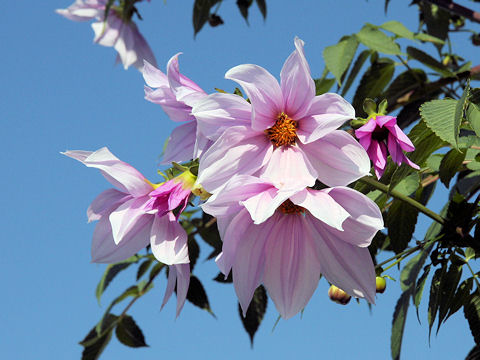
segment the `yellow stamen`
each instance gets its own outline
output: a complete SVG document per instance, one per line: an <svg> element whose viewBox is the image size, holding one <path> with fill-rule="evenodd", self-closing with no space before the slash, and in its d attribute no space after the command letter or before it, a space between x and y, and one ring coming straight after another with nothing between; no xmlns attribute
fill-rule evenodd
<svg viewBox="0 0 480 360"><path fill-rule="evenodd" d="M285 146L289 146L295 144L296 138L296 131L298 127L297 121L292 120L286 114L282 112L278 117L274 125L264 131L267 136L276 147Z"/></svg>
<svg viewBox="0 0 480 360"><path fill-rule="evenodd" d="M294 204L293 202L288 199L282 203L279 207L279 210L285 214L290 214L303 213L305 212L305 208L302 207Z"/></svg>

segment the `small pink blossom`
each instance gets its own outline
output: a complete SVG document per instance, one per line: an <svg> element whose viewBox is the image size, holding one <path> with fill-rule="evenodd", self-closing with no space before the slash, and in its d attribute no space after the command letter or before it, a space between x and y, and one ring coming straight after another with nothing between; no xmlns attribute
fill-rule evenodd
<svg viewBox="0 0 480 360"><path fill-rule="evenodd" d="M79 161L88 167L98 168L107 180L117 188L104 191L92 202L87 211L88 221L98 221L93 234L92 249L92 261L99 263L113 263L124 260L150 245L153 255L161 262L170 266L168 284L164 298L163 305L167 302L174 290L175 281L177 285L177 317L183 307L188 289L190 278L190 271L186 232L178 222L178 217L185 208L191 193L190 189L194 181L187 174L181 175L158 186L150 183L143 175L130 165L117 158L105 147L94 152L86 151L67 151L63 154Z"/></svg>
<svg viewBox="0 0 480 360"><path fill-rule="evenodd" d="M410 140L397 125L396 121L396 117L384 115L374 115L367 123L355 131L355 135L359 140L360 144L364 147L373 163L376 176L379 178L383 175L387 162L388 153L390 153L393 161L400 166L404 162L416 170L420 167L408 159L402 151L410 152L416 149Z"/></svg>
<svg viewBox="0 0 480 360"><path fill-rule="evenodd" d="M255 290L261 283L265 285L281 316L288 319L304 308L315 291L321 274L329 281L353 296L364 298L374 304L376 287L374 266L367 247L377 231L383 228L382 215L377 205L366 196L348 187L337 187L320 190L307 189L286 191L280 190L268 181L249 176L238 176L233 178L206 202L202 207L204 211L216 217L223 244L222 252L216 260L219 267L226 276L232 270L234 285L240 304L245 315Z"/></svg>
<svg viewBox="0 0 480 360"><path fill-rule="evenodd" d="M180 53L173 56L169 61L167 65L167 74L165 74L154 66L145 61L143 76L145 81L148 86L144 86L145 94L145 99L156 104L159 104L162 108L173 121L183 123L175 128L169 137L167 146L164 153L162 163L181 162L199 158L207 149L213 143L202 134L197 126L197 120L192 114L192 107L207 95L196 83L180 73L178 61Z"/></svg>
<svg viewBox="0 0 480 360"><path fill-rule="evenodd" d="M295 188L300 189L313 185L317 179L329 186L346 185L369 173L370 167L369 159L365 151L352 136L343 131L337 130L344 122L355 117L354 108L339 95L331 93L315 96L315 86L304 54L303 41L295 37L295 49L285 62L280 75L280 83L266 70L259 66L250 64L240 65L229 70L224 77L235 81L242 86L251 103L237 95L225 94L212 94L196 104L192 111L198 122L199 129L206 137L215 142L203 156L200 162L198 182L209 192L214 192L229 179L236 174L255 175L270 180L280 188Z"/></svg>
<svg viewBox="0 0 480 360"><path fill-rule="evenodd" d="M112 6L109 12L106 21L104 14L107 0L77 0L69 8L56 10L57 13L73 21L88 21L93 19L97 20L92 25L95 35L94 42L107 47L114 47L118 54L117 58L117 62L121 62L126 70L131 65L142 71L144 60L156 65L155 58L148 44L139 31L135 23L131 19L123 19L120 10L116 6Z"/></svg>

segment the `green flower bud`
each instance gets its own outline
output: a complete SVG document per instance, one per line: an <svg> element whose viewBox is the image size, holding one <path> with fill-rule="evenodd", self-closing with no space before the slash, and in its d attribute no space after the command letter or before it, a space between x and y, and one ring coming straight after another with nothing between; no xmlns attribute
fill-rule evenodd
<svg viewBox="0 0 480 360"><path fill-rule="evenodd" d="M385 291L386 287L386 282L385 278L377 276L376 279L376 292L378 293L382 293Z"/></svg>

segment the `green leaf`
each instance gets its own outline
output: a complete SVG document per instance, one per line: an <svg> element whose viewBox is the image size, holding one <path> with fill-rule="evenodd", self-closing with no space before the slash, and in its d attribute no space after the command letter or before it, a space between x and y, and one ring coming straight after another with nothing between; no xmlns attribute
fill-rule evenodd
<svg viewBox="0 0 480 360"><path fill-rule="evenodd" d="M459 283L461 277L462 271L462 267L456 265L452 263L446 273L441 280L440 290L438 299L439 301L438 319L437 334L439 330L441 325L445 320L451 305L454 299L455 292Z"/></svg>
<svg viewBox="0 0 480 360"><path fill-rule="evenodd" d="M113 307L124 300L129 297L135 297L139 295L139 287L145 282L142 282L137 285L133 285L128 288L120 295L115 298L110 304L107 308L102 318L96 326L97 332L101 333L101 329L105 327L105 323L108 322L109 316L111 315L110 312Z"/></svg>
<svg viewBox="0 0 480 360"><path fill-rule="evenodd" d="M466 304L469 299L470 295L473 285L473 278L468 278L461 283L458 288L450 305L449 311L447 316L444 322L452 315L457 312L460 308Z"/></svg>
<svg viewBox="0 0 480 360"><path fill-rule="evenodd" d="M385 92L384 96L388 101L388 103L393 105L403 96L416 89L424 85L427 80L427 76L423 70L419 69L411 69L400 74L395 78Z"/></svg>
<svg viewBox="0 0 480 360"><path fill-rule="evenodd" d="M414 40L415 38L415 34L407 28L401 23L397 21L388 21L379 27L390 32L400 37L409 39Z"/></svg>
<svg viewBox="0 0 480 360"><path fill-rule="evenodd" d="M253 2L253 0L237 0L236 2L240 12L242 16L247 22L248 25L248 11Z"/></svg>
<svg viewBox="0 0 480 360"><path fill-rule="evenodd" d="M435 153L437 154L433 154L427 159L426 163L427 167L431 169L434 172L438 172L440 167L440 164L442 160L445 155L443 154L439 154Z"/></svg>
<svg viewBox="0 0 480 360"><path fill-rule="evenodd" d="M230 272L226 279L225 276L223 273L219 272L215 278L213 280L220 283L233 283L232 272Z"/></svg>
<svg viewBox="0 0 480 360"><path fill-rule="evenodd" d="M259 327L264 317L267 307L268 297L265 289L261 284L255 291L252 299L249 306L245 317L243 317L242 310L239 303L238 307L239 313L242 323L250 338L251 343L252 347L255 334Z"/></svg>
<svg viewBox="0 0 480 360"><path fill-rule="evenodd" d="M480 107L474 104L469 104L468 109L467 107L466 117L472 128L475 132L476 135L480 137Z"/></svg>
<svg viewBox="0 0 480 360"><path fill-rule="evenodd" d="M356 34L357 39L366 46L375 51L385 54L397 55L401 55L400 47L398 45L393 39L385 34L381 31L372 26L367 24Z"/></svg>
<svg viewBox="0 0 480 360"><path fill-rule="evenodd" d="M442 183L448 188L451 180L455 175L460 168L465 157L466 153L455 150L457 149L452 149L445 155L441 161L439 169L439 176Z"/></svg>
<svg viewBox="0 0 480 360"><path fill-rule="evenodd" d="M188 248L188 253L190 261L190 271L192 272L198 259L200 253L200 249L198 244L194 236L189 235L188 238L188 244L187 242Z"/></svg>
<svg viewBox="0 0 480 360"><path fill-rule="evenodd" d="M267 8L265 0L256 0L256 2L261 13L265 21L267 13Z"/></svg>
<svg viewBox="0 0 480 360"><path fill-rule="evenodd" d="M427 26L427 33L432 36L445 41L448 35L449 27L450 14L446 11L435 5L425 2L422 2L419 4L422 11L424 20ZM441 44L439 44L438 48L441 49Z"/></svg>
<svg viewBox="0 0 480 360"><path fill-rule="evenodd" d="M430 42L438 45L442 45L446 42L434 36L424 33L418 33L414 35L415 39L424 42Z"/></svg>
<svg viewBox="0 0 480 360"><path fill-rule="evenodd" d="M132 317L128 315L124 315L122 319L118 323L116 330L116 335L119 341L125 345L131 347L137 348L138 347L147 347L144 336L142 330L138 326Z"/></svg>
<svg viewBox="0 0 480 360"><path fill-rule="evenodd" d="M422 118L430 129L441 139L447 142L455 148L457 148L460 123L456 124L457 100L449 99L445 99L443 100L433 100L423 104L420 109L420 111Z"/></svg>
<svg viewBox="0 0 480 360"><path fill-rule="evenodd" d="M189 288L187 294L187 300L196 306L202 309L206 310L210 313L213 314L209 304L208 298L203 286L200 281L196 276L192 275L191 274Z"/></svg>
<svg viewBox="0 0 480 360"><path fill-rule="evenodd" d="M365 97L374 99L381 95L381 94L392 78L395 70L395 65L390 61L385 60L384 62L374 62L362 77L359 85L356 91L353 101L353 105L356 110L358 116L366 116L362 108Z"/></svg>
<svg viewBox="0 0 480 360"><path fill-rule="evenodd" d="M470 247L467 247L465 251L465 261L467 261L467 262L471 259L476 257L476 253L474 249Z"/></svg>
<svg viewBox="0 0 480 360"><path fill-rule="evenodd" d="M428 314L429 334L429 338L430 336L431 330L437 316L439 305L439 300L441 280L446 272L446 263L444 262L441 268L437 269L435 272L431 282L430 293L428 308Z"/></svg>
<svg viewBox="0 0 480 360"><path fill-rule="evenodd" d="M335 79L333 78L323 78L321 79L316 79L314 80L316 89L316 94L317 96L325 93L328 92L335 83Z"/></svg>
<svg viewBox="0 0 480 360"><path fill-rule="evenodd" d="M480 344L480 298L476 292L470 296L470 298L464 306L464 314L469 324L470 330L476 344Z"/></svg>
<svg viewBox="0 0 480 360"><path fill-rule="evenodd" d="M157 262L151 270L149 276L149 280L151 280L156 277L165 266L165 264L158 262Z"/></svg>
<svg viewBox="0 0 480 360"><path fill-rule="evenodd" d="M391 343L391 354L393 360L400 360L400 355L402 342L405 325L409 304L410 291L406 292L403 292L398 300L394 311L392 324Z"/></svg>
<svg viewBox="0 0 480 360"><path fill-rule="evenodd" d="M194 35L196 35L202 28L207 21L210 16L210 9L221 0L195 0L193 11L193 21Z"/></svg>
<svg viewBox="0 0 480 360"><path fill-rule="evenodd" d="M143 262L142 262L138 268L136 278L137 281L146 273L153 262L155 260L151 259L147 259Z"/></svg>
<svg viewBox="0 0 480 360"><path fill-rule="evenodd" d="M338 83L341 87L341 79L343 75L347 70L349 66L355 55L358 46L358 42L354 36L351 36L339 42L338 44L326 47L323 52L323 56L326 66L330 72L334 75Z"/></svg>
<svg viewBox="0 0 480 360"><path fill-rule="evenodd" d="M419 306L423 295L423 291L425 286L426 281L430 271L430 265L426 265L423 273L420 277L417 282L414 293L413 294L413 300L414 304L416 307L417 318L420 324L419 311Z"/></svg>
<svg viewBox="0 0 480 360"><path fill-rule="evenodd" d="M416 191L420 183L420 178L418 173L414 172L400 181L395 187L394 189L404 195L410 196L412 194Z"/></svg>
<svg viewBox="0 0 480 360"><path fill-rule="evenodd" d="M402 200L394 199L388 211L386 221L389 235L392 247L395 253L399 253L406 249L407 246L413 235L417 221L418 214L418 210Z"/></svg>
<svg viewBox="0 0 480 360"><path fill-rule="evenodd" d="M132 263L136 263L140 258L139 256L135 255L119 263L113 264L108 265L100 281L97 286L96 291L96 297L99 304L100 304L100 300L103 293L113 279L123 270L129 267Z"/></svg>
<svg viewBox="0 0 480 360"><path fill-rule="evenodd" d="M423 51L413 47L407 47L407 54L412 58L420 62L429 68L433 70L438 73L444 77L451 77L455 76L447 67Z"/></svg>
<svg viewBox="0 0 480 360"><path fill-rule="evenodd" d="M402 270L400 276L400 283L401 289L405 292L409 290L413 290L415 286L418 275L430 253L433 247L433 242L427 242L419 253L408 262Z"/></svg>
<svg viewBox="0 0 480 360"><path fill-rule="evenodd" d="M118 318L117 316L112 314L108 314L103 326L97 330L97 326L93 327L84 339L80 343L84 348L82 355L82 360L97 360L100 356L111 339L112 333Z"/></svg>
<svg viewBox="0 0 480 360"><path fill-rule="evenodd" d="M345 83L344 84L341 95L345 96L362 67L363 65L370 55L371 51L369 50L363 50L358 56L354 63L353 67L352 67Z"/></svg>

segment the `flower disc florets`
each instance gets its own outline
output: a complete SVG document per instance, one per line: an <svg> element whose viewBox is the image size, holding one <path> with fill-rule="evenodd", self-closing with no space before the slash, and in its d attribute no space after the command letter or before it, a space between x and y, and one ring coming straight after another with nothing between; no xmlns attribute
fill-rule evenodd
<svg viewBox="0 0 480 360"><path fill-rule="evenodd" d="M274 125L271 127L265 130L265 133L270 140L274 145L276 147L294 145L297 137L296 132L298 125L297 121L290 119L286 114L282 112L278 117Z"/></svg>
<svg viewBox="0 0 480 360"><path fill-rule="evenodd" d="M288 199L282 203L279 207L278 209L283 213L286 214L302 214L305 212L305 208L302 207L294 204L291 200Z"/></svg>

